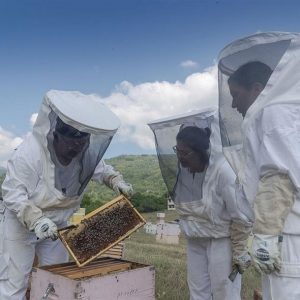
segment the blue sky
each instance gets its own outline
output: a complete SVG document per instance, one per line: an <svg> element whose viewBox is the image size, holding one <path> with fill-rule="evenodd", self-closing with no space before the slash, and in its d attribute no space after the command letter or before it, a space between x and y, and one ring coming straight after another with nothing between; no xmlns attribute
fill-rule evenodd
<svg viewBox="0 0 300 300"><path fill-rule="evenodd" d="M4 141L0 147L0 162L9 155L13 146L23 138L31 128L30 117L37 112L45 92L51 89L78 90L84 93L97 93L121 118L122 126L106 155L111 156L123 154L153 153L151 132L144 124L154 118L175 114L212 102L216 103L217 93L215 62L219 51L228 43L240 37L260 31L300 31L299 4L297 0L238 0L159 0L82 1L52 0L0 0L0 99L1 103L0 120L0 140Z"/></svg>

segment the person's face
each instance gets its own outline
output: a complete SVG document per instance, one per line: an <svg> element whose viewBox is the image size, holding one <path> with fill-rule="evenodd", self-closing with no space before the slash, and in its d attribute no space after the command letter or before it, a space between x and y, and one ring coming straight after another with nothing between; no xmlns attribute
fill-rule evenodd
<svg viewBox="0 0 300 300"><path fill-rule="evenodd" d="M89 136L87 136L80 138L73 138L65 136L58 132L56 132L55 135L54 148L57 156L60 162L64 165L68 165L72 160L75 157L82 151L89 141Z"/></svg>
<svg viewBox="0 0 300 300"><path fill-rule="evenodd" d="M174 148L174 150L177 155L178 159L180 163L183 168L188 168L191 173L202 172L203 172L206 166L205 166L201 160L200 155L193 150L187 145L178 140L176 145Z"/></svg>
<svg viewBox="0 0 300 300"><path fill-rule="evenodd" d="M232 97L232 108L236 108L238 112L242 114L243 117L245 117L247 111L256 99L263 89L263 86L259 83L254 83L250 89L246 89L246 88L234 82L230 82L229 87L230 93Z"/></svg>

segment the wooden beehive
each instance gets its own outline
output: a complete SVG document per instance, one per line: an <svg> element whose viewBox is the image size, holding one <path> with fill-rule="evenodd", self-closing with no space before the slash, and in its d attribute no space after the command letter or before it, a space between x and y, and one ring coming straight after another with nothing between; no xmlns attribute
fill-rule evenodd
<svg viewBox="0 0 300 300"><path fill-rule="evenodd" d="M140 227L146 223L144 219L128 200L123 195L116 198L85 216L81 222L73 227L59 230L59 236L73 258L79 267L83 266L95 259L127 237Z"/></svg>
<svg viewBox="0 0 300 300"><path fill-rule="evenodd" d="M100 258L80 268L74 262L34 268L32 274L32 279L30 295L30 300L38 300L43 299L54 300L72 300L76 299L103 300L127 300L131 299L140 300L155 300L155 271L153 266L146 265L124 260L111 258Z"/></svg>

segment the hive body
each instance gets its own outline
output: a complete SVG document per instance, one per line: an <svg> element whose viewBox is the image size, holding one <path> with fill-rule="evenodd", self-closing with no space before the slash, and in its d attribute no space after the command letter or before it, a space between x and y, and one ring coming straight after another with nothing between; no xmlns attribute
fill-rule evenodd
<svg viewBox="0 0 300 300"><path fill-rule="evenodd" d="M48 288L47 300L74 300L78 299L85 300L127 300L131 299L138 300L155 300L155 274L154 267L124 260L109 258L100 258L85 266L79 268L74 262L43 267L39 268L35 268L32 274L32 282L31 287L30 300L40 300L45 294ZM53 287L49 293L49 286Z"/></svg>

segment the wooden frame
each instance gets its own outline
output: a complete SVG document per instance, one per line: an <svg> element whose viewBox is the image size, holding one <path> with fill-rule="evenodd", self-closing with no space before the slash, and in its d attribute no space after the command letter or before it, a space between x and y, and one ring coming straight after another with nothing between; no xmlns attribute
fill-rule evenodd
<svg viewBox="0 0 300 300"><path fill-rule="evenodd" d="M128 199L122 195L121 195L95 210L85 216L82 221L78 224L70 227L63 228L59 230L59 237L75 261L79 268L87 264L98 257L111 248L116 245L130 235L135 231L146 223L145 219L141 215L134 207ZM74 252L75 250L70 245L68 235L75 236L81 232L86 228L85 221L91 218L96 215L100 215L112 210L116 207L119 207L119 205L125 205L129 206L132 210L132 212L135 216L138 221L134 227L130 228L127 232L111 243L105 248L100 250L97 254L90 257L84 261L80 261Z"/></svg>

